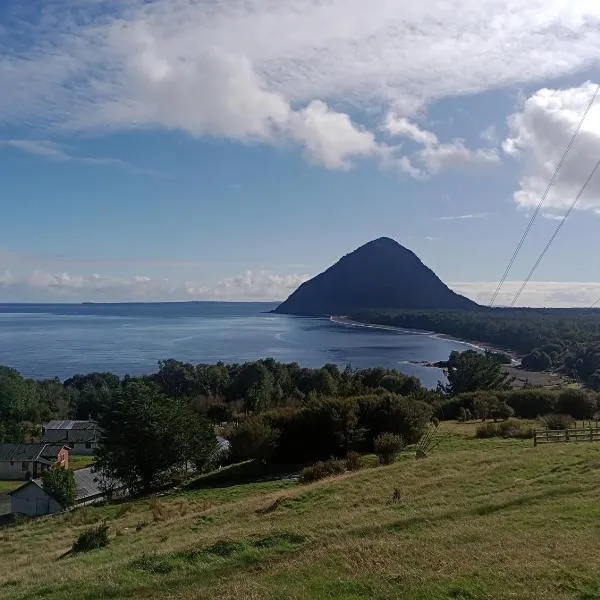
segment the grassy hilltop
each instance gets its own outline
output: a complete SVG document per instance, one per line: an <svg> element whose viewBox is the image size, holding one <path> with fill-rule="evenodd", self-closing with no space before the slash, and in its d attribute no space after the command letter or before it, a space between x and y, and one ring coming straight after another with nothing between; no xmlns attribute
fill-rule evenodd
<svg viewBox="0 0 600 600"><path fill-rule="evenodd" d="M23 599L84 600L114 598L139 598L350 599L540 598L589 600L600 597L600 575L598 479L600 475L599 447L593 443L548 445L534 448L531 440L474 439L474 425L443 423L441 443L426 460L417 461L407 450L393 466L366 469L304 486L289 480L174 493L165 497L106 507L86 508L0 531L0 595L4 600ZM76 535L92 523L104 520L110 525L111 544L105 549L60 558L71 546Z"/></svg>

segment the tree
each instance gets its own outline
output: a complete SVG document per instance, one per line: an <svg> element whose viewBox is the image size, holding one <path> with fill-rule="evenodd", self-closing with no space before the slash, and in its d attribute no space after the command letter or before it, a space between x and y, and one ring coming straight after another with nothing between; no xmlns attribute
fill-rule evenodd
<svg viewBox="0 0 600 600"><path fill-rule="evenodd" d="M461 353L455 351L451 353L449 359L445 365L448 382L447 386L439 384L441 389L449 396L454 396L462 393L483 390L506 390L510 389L513 378L507 373L502 370L502 365L495 359L475 351L469 350Z"/></svg>
<svg viewBox="0 0 600 600"><path fill-rule="evenodd" d="M256 416L252 416L247 419L235 425L230 431L227 436L231 444L231 451L230 455L233 461L238 461L251 459L266 460L273 450L274 444L277 439L278 432L272 428L270 424L261 418Z"/></svg>
<svg viewBox="0 0 600 600"><path fill-rule="evenodd" d="M552 366L552 361L549 355L542 351L536 349L522 358L521 363L523 368L534 371L544 371L550 369Z"/></svg>
<svg viewBox="0 0 600 600"><path fill-rule="evenodd" d="M71 506L76 502L76 484L73 471L62 467L55 467L45 472L42 476L42 488L51 496L64 508Z"/></svg>
<svg viewBox="0 0 600 600"><path fill-rule="evenodd" d="M170 471L186 469L191 463L200 469L216 446L216 438L212 424L197 415L185 400L167 398L153 383L131 380L102 408L99 417L99 425L103 433L97 453L96 469L106 477L118 479L134 492L146 492L160 483Z"/></svg>

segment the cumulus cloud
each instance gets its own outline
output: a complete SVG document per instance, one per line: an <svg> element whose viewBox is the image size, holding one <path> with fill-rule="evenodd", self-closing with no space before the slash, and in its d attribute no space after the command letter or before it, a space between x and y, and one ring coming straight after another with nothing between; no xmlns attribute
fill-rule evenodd
<svg viewBox="0 0 600 600"><path fill-rule="evenodd" d="M35 269L26 274L18 275L8 270L0 273L0 301L105 301L230 300L239 300L270 301L283 299L310 277L304 274L292 274L282 275L267 270L253 271L249 270L238 276L223 279L212 284L189 281L175 281L165 278L153 278L142 275L123 277L97 274L85 275L76 275L65 272L52 272L41 269Z"/></svg>
<svg viewBox="0 0 600 600"><path fill-rule="evenodd" d="M492 148L471 149L465 146L464 140L456 139L448 143L441 143L435 133L423 129L406 118L388 115L382 129L393 137L402 137L424 147L408 157L404 156L396 161L396 166L407 175L417 178L424 178L447 169L461 169L473 167L484 167L496 165L501 161L496 149Z"/></svg>
<svg viewBox="0 0 600 600"><path fill-rule="evenodd" d="M589 307L600 298L600 283L592 282L550 282L530 281L519 298L518 306L535 307L554 307L558 308L581 307ZM447 284L454 290L482 304L487 305L497 286L497 282L456 282ZM523 281L505 281L496 301L496 306L509 306L513 298L521 286Z"/></svg>
<svg viewBox="0 0 600 600"><path fill-rule="evenodd" d="M439 0L409 4L392 0L286 0L215 0L207 3L194 0L133 0L81 2L77 0L47 0L42 11L29 12L18 3L5 11L6 24L0 44L0 123L19 123L88 133L147 128L182 131L193 136L218 136L245 142L300 143L311 160L330 168L348 168L350 158L380 153L370 134L355 125L348 115L372 115L374 111L395 113L403 119L436 99L473 93L519 82L528 82L581 70L598 60L600 4L586 0ZM398 165L406 172L424 169L434 173L443 168L495 161L491 152L468 150L458 143L429 145L418 168L405 160Z"/></svg>
<svg viewBox="0 0 600 600"><path fill-rule="evenodd" d="M581 86L567 89L541 89L523 102L523 108L508 119L510 134L503 144L503 149L506 154L521 162L522 171L519 188L514 195L514 200L518 207L529 208L537 206L567 145L577 127L597 88L596 84L588 82ZM546 218L562 215L572 203L600 157L600 104L596 103L591 109L571 150L559 173L554 185L544 204ZM595 177L578 203L576 209L598 212L600 208L600 177Z"/></svg>

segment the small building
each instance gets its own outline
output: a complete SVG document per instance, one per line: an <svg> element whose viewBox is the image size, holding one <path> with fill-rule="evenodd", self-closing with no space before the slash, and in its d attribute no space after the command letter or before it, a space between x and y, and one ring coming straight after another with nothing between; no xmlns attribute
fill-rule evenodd
<svg viewBox="0 0 600 600"><path fill-rule="evenodd" d="M41 441L47 443L60 443L70 447L74 455L92 455L98 446L99 436L99 430L96 422L91 420L84 421L76 420L52 420L43 427L43 433Z"/></svg>
<svg viewBox="0 0 600 600"><path fill-rule="evenodd" d="M30 516L39 516L57 513L63 510L60 504L44 490L41 479L33 479L10 493L12 513ZM122 487L115 482L108 482L98 474L93 472L91 467L74 471L76 487L76 497L75 506L83 506L103 501L107 488L116 491Z"/></svg>
<svg viewBox="0 0 600 600"><path fill-rule="evenodd" d="M24 443L22 444L0 444L0 480L26 480L39 477L46 471L54 466L62 466L68 468L69 464L69 448L63 444L41 443Z"/></svg>

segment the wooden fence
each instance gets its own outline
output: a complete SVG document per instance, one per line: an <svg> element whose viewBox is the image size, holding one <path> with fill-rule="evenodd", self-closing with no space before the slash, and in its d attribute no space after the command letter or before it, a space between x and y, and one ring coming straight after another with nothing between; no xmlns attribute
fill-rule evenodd
<svg viewBox="0 0 600 600"><path fill-rule="evenodd" d="M538 429L534 431L534 446L544 443L579 442L592 442L596 441L600 442L600 428L596 424L585 427L573 428L562 430Z"/></svg>

